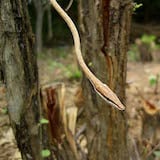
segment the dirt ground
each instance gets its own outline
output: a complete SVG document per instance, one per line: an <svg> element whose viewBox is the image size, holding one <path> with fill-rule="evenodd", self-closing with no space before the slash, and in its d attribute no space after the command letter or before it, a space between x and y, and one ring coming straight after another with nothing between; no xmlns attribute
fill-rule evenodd
<svg viewBox="0 0 160 160"><path fill-rule="evenodd" d="M157 87L157 92L159 93L155 93L155 86L151 86L149 82L149 76L160 74L160 64L154 62L150 63L130 62L128 63L127 76L126 92L127 102L126 101L127 110L126 108L129 130L129 134L130 139L135 141L135 150L138 150L137 141L142 141L144 117L148 116L152 118L153 117L159 115L160 105L160 81ZM67 93L68 95L65 102L67 107L75 106L73 102L74 97L77 87L79 84L79 80L80 76L79 72L74 72L76 71L71 69L75 67L77 71L77 69L75 57L72 56L72 54L65 55L65 53L61 50L60 54L57 59L57 55L53 56L52 54L48 53L44 56L45 55L40 55L38 60L40 80L41 84L44 84L58 82L62 82L66 84ZM16 144L10 125L6 107L7 105L6 98L5 100L6 91L3 85L1 83L0 90L0 160L20 160L20 154L17 149ZM153 144L153 140L150 140L151 145L147 152L150 152L158 149L158 147L154 149L157 144ZM64 48L68 52L73 52L68 48ZM158 130L156 135L160 134L160 130ZM145 145L149 145L148 141ZM150 113L150 110L155 113ZM140 155L137 153L137 157ZM159 136L155 138L160 138ZM149 156L152 154L151 152ZM152 105L151 107L150 102Z"/></svg>

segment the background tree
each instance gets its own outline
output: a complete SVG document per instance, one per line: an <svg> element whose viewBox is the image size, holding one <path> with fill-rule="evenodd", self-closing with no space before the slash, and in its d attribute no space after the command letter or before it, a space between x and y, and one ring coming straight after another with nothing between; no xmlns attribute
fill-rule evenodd
<svg viewBox="0 0 160 160"><path fill-rule="evenodd" d="M46 128L42 129L39 124L41 115L41 109L40 103L38 78L37 65L37 59L36 55L33 51L33 45L34 40L29 20L27 9L26 1L22 1L16 0L12 1L8 0L1 0L0 3L0 63L0 72L4 75L0 77L4 79L7 89L8 105L8 110L11 124L17 141L17 143L22 155L22 158L25 160L29 159L40 160L42 159L41 153L44 148L48 148L49 150L48 136L46 136L47 132L43 132Z"/></svg>
<svg viewBox="0 0 160 160"><path fill-rule="evenodd" d="M52 14L51 5L48 5L47 7L47 11L48 25L48 40L51 40L53 36L53 33L52 28L53 30L52 25Z"/></svg>
<svg viewBox="0 0 160 160"><path fill-rule="evenodd" d="M36 11L36 52L38 53L42 51L43 41L43 35L42 37L43 33L42 31L43 27L43 22L44 10L43 1L41 0L33 0Z"/></svg>
<svg viewBox="0 0 160 160"><path fill-rule="evenodd" d="M81 35L83 50L87 64L89 64L90 69L104 82L106 82L117 94L121 100L125 103L125 91L126 73L126 69L128 40L130 27L132 8L132 1L128 0L97 0L96 2L91 0L80 0L80 23ZM88 159L93 160L120 160L129 159L129 156L127 148L127 136L126 113L121 112L107 105L93 90L91 86L89 81L84 77L83 78L82 86L85 99L85 117L82 122L87 122L87 130L86 135L87 139Z"/></svg>

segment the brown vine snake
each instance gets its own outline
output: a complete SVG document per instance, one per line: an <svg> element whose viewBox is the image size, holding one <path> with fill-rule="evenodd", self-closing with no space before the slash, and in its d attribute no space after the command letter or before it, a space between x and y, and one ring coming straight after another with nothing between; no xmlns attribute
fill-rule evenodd
<svg viewBox="0 0 160 160"><path fill-rule="evenodd" d="M90 81L94 88L96 92L97 93L109 104L114 107L115 107L120 110L125 110L125 107L121 102L115 93L105 84L100 81L89 69L85 63L83 58L82 55L81 51L80 40L78 32L73 22L69 16L67 14L60 6L56 1L57 0L50 0L51 2L51 3L55 9L57 11L67 24L71 31L73 36L75 48L75 50L78 62L84 72L86 76Z"/></svg>

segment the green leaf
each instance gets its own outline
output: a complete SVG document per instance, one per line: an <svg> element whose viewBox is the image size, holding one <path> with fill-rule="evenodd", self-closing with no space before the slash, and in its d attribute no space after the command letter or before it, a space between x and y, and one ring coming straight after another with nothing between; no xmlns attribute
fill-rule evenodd
<svg viewBox="0 0 160 160"><path fill-rule="evenodd" d="M156 36L154 35L148 35L144 34L141 38L141 40L143 43L150 44L156 40Z"/></svg>
<svg viewBox="0 0 160 160"><path fill-rule="evenodd" d="M137 4L139 3L134 3L134 6L133 11L135 11L139 8L143 6L143 4L141 3Z"/></svg>
<svg viewBox="0 0 160 160"><path fill-rule="evenodd" d="M77 68L72 66L68 66L66 69L66 73L65 73L68 78L73 80L74 79L78 80L79 79L83 76L82 75L81 71Z"/></svg>
<svg viewBox="0 0 160 160"><path fill-rule="evenodd" d="M43 118L41 119L40 120L40 124L48 124L49 122L47 119Z"/></svg>
<svg viewBox="0 0 160 160"><path fill-rule="evenodd" d="M160 151L155 151L154 154L156 157L160 157Z"/></svg>
<svg viewBox="0 0 160 160"><path fill-rule="evenodd" d="M41 151L41 154L43 158L49 157L51 154L50 150L46 149L45 149Z"/></svg>
<svg viewBox="0 0 160 160"><path fill-rule="evenodd" d="M91 61L90 63L89 61L88 66L92 66L93 65Z"/></svg>
<svg viewBox="0 0 160 160"><path fill-rule="evenodd" d="M151 86L154 86L157 82L157 77L153 75L152 74L149 78L149 82Z"/></svg>
<svg viewBox="0 0 160 160"><path fill-rule="evenodd" d="M4 108L0 111L4 114L7 114L8 113L8 109L6 108Z"/></svg>

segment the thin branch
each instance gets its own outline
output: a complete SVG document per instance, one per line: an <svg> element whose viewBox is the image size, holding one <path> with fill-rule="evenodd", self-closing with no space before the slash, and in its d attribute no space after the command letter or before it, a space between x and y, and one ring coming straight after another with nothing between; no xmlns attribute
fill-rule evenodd
<svg viewBox="0 0 160 160"><path fill-rule="evenodd" d="M68 11L72 5L73 4L73 0L70 0L68 5L65 9L65 11Z"/></svg>
<svg viewBox="0 0 160 160"><path fill-rule="evenodd" d="M152 155L154 151L158 149L160 146L160 142L147 154L146 158L147 158Z"/></svg>
<svg viewBox="0 0 160 160"><path fill-rule="evenodd" d="M76 141L78 139L81 134L85 131L87 127L86 123L84 124L83 124L76 134L75 137Z"/></svg>

